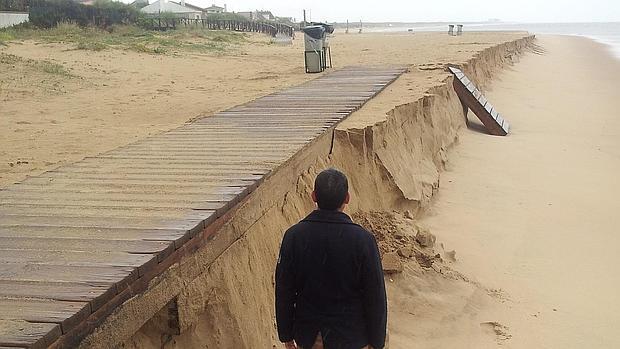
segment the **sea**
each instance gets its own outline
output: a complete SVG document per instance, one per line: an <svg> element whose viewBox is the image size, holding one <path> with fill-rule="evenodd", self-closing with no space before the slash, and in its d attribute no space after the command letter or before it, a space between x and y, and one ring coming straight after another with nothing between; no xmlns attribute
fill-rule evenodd
<svg viewBox="0 0 620 349"><path fill-rule="evenodd" d="M620 22L614 22L574 23L518 23L496 22L485 22L481 23L457 23L464 25L464 31L527 31L533 34L546 34L571 35L587 37L594 40L607 45L612 54L620 60ZM370 31L397 32L413 30L414 32L419 31L448 31L448 23L413 23L407 24L399 23L397 24L387 24L383 26L372 27L368 26L363 30Z"/></svg>

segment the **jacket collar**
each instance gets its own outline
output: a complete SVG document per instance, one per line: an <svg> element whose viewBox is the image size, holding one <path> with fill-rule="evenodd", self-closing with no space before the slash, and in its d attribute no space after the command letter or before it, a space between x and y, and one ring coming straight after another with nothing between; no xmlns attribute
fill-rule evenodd
<svg viewBox="0 0 620 349"><path fill-rule="evenodd" d="M349 216L343 212L326 210L317 209L312 212L305 218L301 221L312 222L339 223L342 224L354 224Z"/></svg>

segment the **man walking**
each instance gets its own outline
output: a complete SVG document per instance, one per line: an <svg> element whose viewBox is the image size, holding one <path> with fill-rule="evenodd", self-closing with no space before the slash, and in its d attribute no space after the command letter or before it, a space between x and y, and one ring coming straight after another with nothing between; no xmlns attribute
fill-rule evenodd
<svg viewBox="0 0 620 349"><path fill-rule="evenodd" d="M287 349L360 349L365 348L380 349L385 346L387 307L384 280L378 248L373 235L354 223L343 211L350 198L346 175L335 169L331 168L321 172L316 178L312 198L319 207L297 224L288 229L284 235L276 270L276 317L279 337Z"/></svg>

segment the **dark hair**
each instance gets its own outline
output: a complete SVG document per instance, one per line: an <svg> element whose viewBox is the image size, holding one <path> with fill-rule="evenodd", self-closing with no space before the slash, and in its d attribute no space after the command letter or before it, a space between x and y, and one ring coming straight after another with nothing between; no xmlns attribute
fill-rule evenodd
<svg viewBox="0 0 620 349"><path fill-rule="evenodd" d="M329 210L336 210L341 207L345 200L348 190L348 181L346 176L340 171L334 168L329 168L319 173L315 180L314 189L318 206L320 209Z"/></svg>

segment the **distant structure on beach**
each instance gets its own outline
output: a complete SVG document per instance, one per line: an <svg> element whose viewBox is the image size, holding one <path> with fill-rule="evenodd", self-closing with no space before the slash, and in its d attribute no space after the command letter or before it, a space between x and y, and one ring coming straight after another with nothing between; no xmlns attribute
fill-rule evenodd
<svg viewBox="0 0 620 349"><path fill-rule="evenodd" d="M449 27L448 31L448 34L452 36L458 36L462 35L463 29L463 25L461 24L456 24L457 30L455 34L454 29L455 25L453 24L451 24L447 26Z"/></svg>

